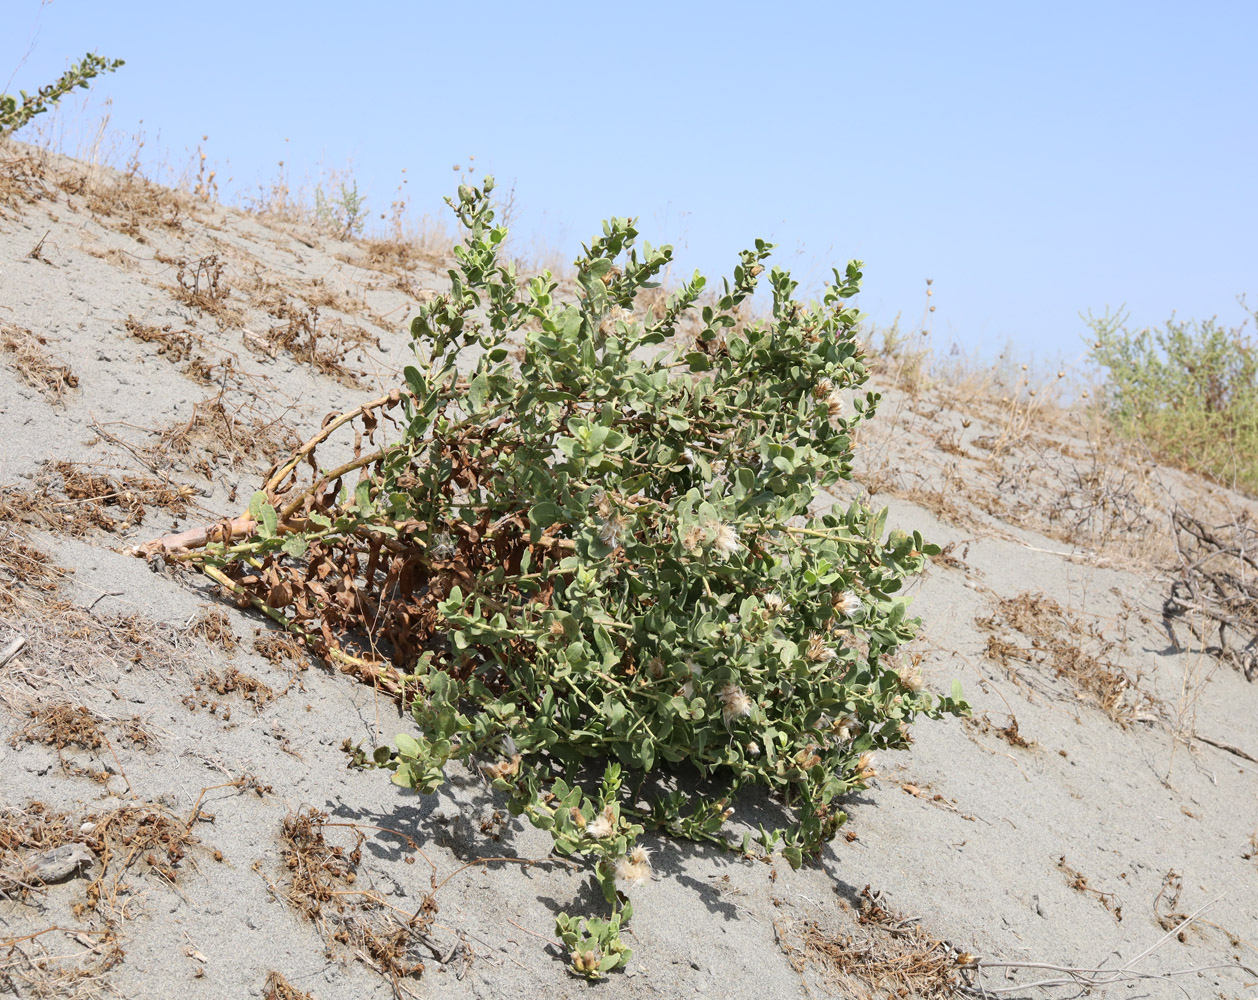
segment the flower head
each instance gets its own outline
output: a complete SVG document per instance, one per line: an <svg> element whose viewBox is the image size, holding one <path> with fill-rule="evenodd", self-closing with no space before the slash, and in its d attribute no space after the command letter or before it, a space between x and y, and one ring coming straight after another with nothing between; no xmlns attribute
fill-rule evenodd
<svg viewBox="0 0 1258 1000"><path fill-rule="evenodd" d="M595 839L601 839L611 836L616 830L616 819L613 809L609 804L594 820L589 822L585 829L586 834Z"/></svg>
<svg viewBox="0 0 1258 1000"><path fill-rule="evenodd" d="M860 609L862 605L860 598L853 590L849 589L844 591L834 603L834 607L835 611L844 616L850 616Z"/></svg>
<svg viewBox="0 0 1258 1000"><path fill-rule="evenodd" d="M599 528L599 539L605 545L614 549L620 545L621 536L627 525L626 520L616 514L610 514L601 521Z"/></svg>
<svg viewBox="0 0 1258 1000"><path fill-rule="evenodd" d="M817 663L826 663L834 660L837 654L818 636L814 635L810 638L805 655L807 659Z"/></svg>
<svg viewBox="0 0 1258 1000"><path fill-rule="evenodd" d="M616 865L616 874L619 879L631 885L638 885L650 878L651 869L645 848L635 848L629 855L618 858ZM642 857L640 861L633 860L636 854Z"/></svg>
<svg viewBox="0 0 1258 1000"><path fill-rule="evenodd" d="M789 606L779 594L773 592L763 595L761 600L764 613L766 617L777 617L789 611Z"/></svg>
<svg viewBox="0 0 1258 1000"><path fill-rule="evenodd" d="M723 704L722 713L723 720L727 726L736 718L750 715L753 705L751 698L738 686L731 683L726 683L717 694Z"/></svg>
<svg viewBox="0 0 1258 1000"><path fill-rule="evenodd" d="M736 529L730 525L718 521L713 529L712 548L722 560L736 554L741 546Z"/></svg>

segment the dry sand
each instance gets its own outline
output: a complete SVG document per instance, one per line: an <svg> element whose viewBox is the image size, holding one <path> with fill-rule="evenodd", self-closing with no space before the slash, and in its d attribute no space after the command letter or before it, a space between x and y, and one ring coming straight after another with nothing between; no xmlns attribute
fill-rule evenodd
<svg viewBox="0 0 1258 1000"><path fill-rule="evenodd" d="M548 858L550 837L506 816L481 777L460 773L428 799L345 767L343 740L374 746L407 729L392 701L316 663L266 660L253 645L265 621L220 602L204 579L150 567L127 551L149 537L239 513L272 457L328 414L394 384L415 302L442 285L443 262L386 253L164 191L10 145L38 177L0 191L0 352L0 520L0 594L0 652L19 634L27 643L0 671L0 869L54 841L59 813L91 855L64 879L27 894L0 880L0 996L291 997L268 973L315 997L718 996L736 998L863 995L842 977L843 956L907 955L920 942L947 941L922 955L1114 970L1156 944L1181 917L1211 903L1201 919L1139 962L1138 971L1212 970L1098 989L1096 997L1253 998L1258 969L1258 689L1165 627L1168 496L1221 514L1255 504L1188 476L1136 466L1130 490L1121 468L1105 466L1092 495L1071 478L1099 448L1082 421L1039 415L1021 425L978 397L890 394L883 407L887 433L866 441L852 495L871 485L892 507L890 522L952 547L912 586L924 633L917 646L928 687L945 692L959 678L976 718L919 724L912 752L883 757L874 787L849 801L849 832L804 870L650 837L656 877L636 892L630 971L596 987L570 977L551 942L555 912L593 903L588 876L556 862L473 864L441 886L429 935L411 948L424 973L397 982L377 971L371 941L337 916L334 896L315 920L290 903L283 822L311 808L363 832L352 890L380 897L373 920L419 909L432 884L479 857ZM92 524L58 461L113 478L126 496ZM43 742L39 711L88 708L100 739L62 734L63 748ZM43 592L9 578L33 549L56 566ZM983 979L997 989L1058 975L1032 968L1007 981L993 969ZM346 825L323 828L327 840L352 852L359 838ZM1092 693L1052 665L1063 655L1093 679ZM772 804L750 798L736 805L743 820L772 814ZM1106 489L1119 515L1097 515ZM3 838L27 821L25 845Z"/></svg>

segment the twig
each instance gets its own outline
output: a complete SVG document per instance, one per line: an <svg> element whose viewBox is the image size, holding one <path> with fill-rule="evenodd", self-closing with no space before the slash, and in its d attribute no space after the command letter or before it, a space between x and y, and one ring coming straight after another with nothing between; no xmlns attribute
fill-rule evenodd
<svg viewBox="0 0 1258 1000"><path fill-rule="evenodd" d="M4 666L20 652L26 644L26 639L24 635L19 634L0 651L0 667Z"/></svg>
<svg viewBox="0 0 1258 1000"><path fill-rule="evenodd" d="M1064 986L1092 988L1124 982L1151 979L1168 980L1172 977L1222 968L1235 968L1231 965L1197 967L1160 973L1148 973L1137 971L1134 967L1195 920L1200 914L1223 898L1220 894L1187 916L1141 953L1115 969L1075 968L1046 963L1024 962L990 962L978 960L973 967L979 974L985 969L1038 969L1062 973L1061 976L1008 987L989 987L981 983L968 984L962 988L970 995L984 997L1021 993L1031 989Z"/></svg>
<svg viewBox="0 0 1258 1000"><path fill-rule="evenodd" d="M1251 762L1258 763L1258 758L1235 746L1211 739L1196 733L1194 738L1200 741ZM1 666L3 661L0 661Z"/></svg>

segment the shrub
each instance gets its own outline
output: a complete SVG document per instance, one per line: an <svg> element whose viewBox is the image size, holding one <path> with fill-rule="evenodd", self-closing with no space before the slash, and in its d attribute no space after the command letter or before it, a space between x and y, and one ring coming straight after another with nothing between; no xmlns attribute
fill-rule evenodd
<svg viewBox="0 0 1258 1000"><path fill-rule="evenodd" d="M0 94L0 138L8 135L23 127L34 117L51 109L67 94L76 87L87 88L90 80L101 73L112 72L125 64L123 60L110 61L89 52L81 61L73 65L55 83L41 88L34 96L20 90L21 104L14 95Z"/></svg>
<svg viewBox="0 0 1258 1000"><path fill-rule="evenodd" d="M741 319L771 247L757 240L720 291L700 306L706 282L697 273L655 313L635 312L635 302L671 259L671 248L640 247L631 220L611 219L577 262L575 288L565 293L548 271L523 283L500 255L507 231L495 226L490 179L450 200L467 233L445 294L423 307L411 328L416 359L402 389L357 411L370 440L381 420L400 415L398 441L366 454L360 436L352 459L326 472L312 454L351 414L333 420L255 495L249 514L194 557L216 578L303 637L317 651L400 692L416 728L370 755L354 747L355 764L388 768L396 784L432 793L453 759L480 766L514 811L552 834L557 852L589 858L611 912L605 917L558 917L575 972L595 979L628 960L619 932L632 913L623 888L650 876L650 858L636 839L647 828L736 848L724 830L741 786L767 787L792 817L782 828L745 833L740 849L779 849L796 867L833 837L846 817L836 800L873 776L872 750L906 747L913 717L965 710L959 694L934 699L895 653L916 632L899 589L937 551L915 532L885 531L886 515L857 502L810 514L822 491L850 478L854 431L877 408L855 333L859 262L851 262L812 304L797 303L789 273L773 269L771 317ZM309 466L311 481L298 487L297 470Z"/></svg>
<svg viewBox="0 0 1258 1000"><path fill-rule="evenodd" d="M1213 322L1179 322L1173 318L1160 329L1128 330L1124 315L1088 319L1093 334L1092 357L1107 370L1105 389L1106 411L1121 433L1142 440L1160 459L1249 491L1258 494L1258 346L1243 328L1228 329Z"/></svg>

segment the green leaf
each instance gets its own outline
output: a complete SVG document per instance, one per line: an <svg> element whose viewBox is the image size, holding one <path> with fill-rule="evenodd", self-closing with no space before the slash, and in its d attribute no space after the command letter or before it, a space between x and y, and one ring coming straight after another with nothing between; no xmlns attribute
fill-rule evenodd
<svg viewBox="0 0 1258 1000"><path fill-rule="evenodd" d="M470 384L467 397L470 408L474 412L484 409L490 390L489 379L484 373L475 377Z"/></svg>
<svg viewBox="0 0 1258 1000"><path fill-rule="evenodd" d="M545 501L532 506L529 511L529 520L531 524L539 528L546 528L559 521L563 516L563 509L553 502Z"/></svg>

